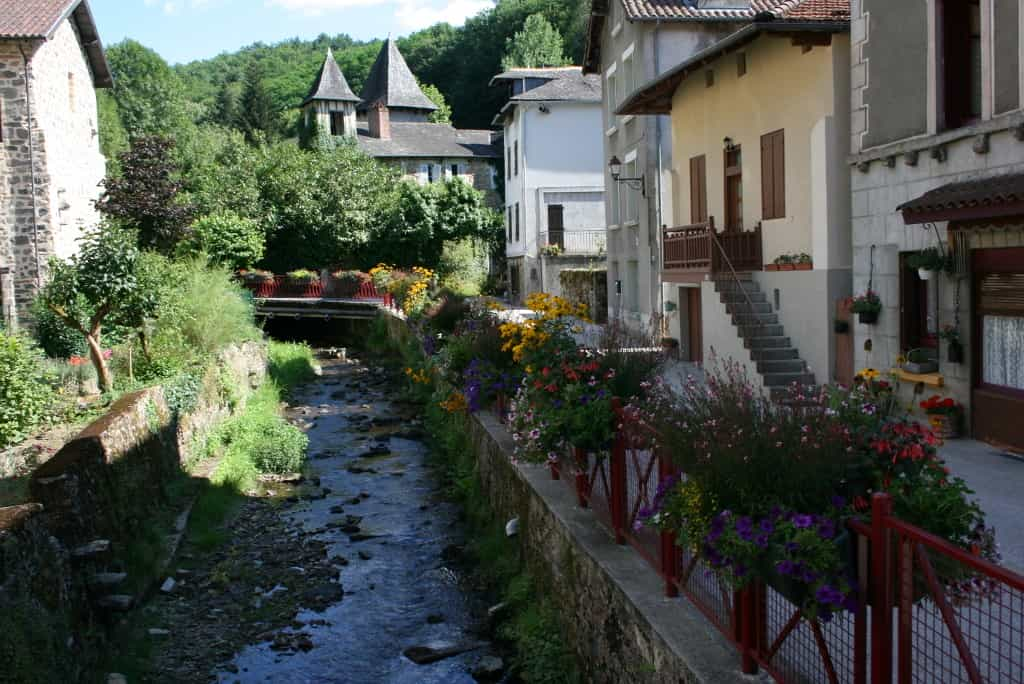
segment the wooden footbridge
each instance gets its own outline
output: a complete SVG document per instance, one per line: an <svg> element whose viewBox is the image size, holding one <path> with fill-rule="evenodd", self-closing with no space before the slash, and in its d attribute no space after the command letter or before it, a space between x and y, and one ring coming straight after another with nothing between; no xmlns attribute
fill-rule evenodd
<svg viewBox="0 0 1024 684"><path fill-rule="evenodd" d="M344 319L373 319L380 308L394 308L394 299L389 293L379 294L371 283L364 283L357 291L349 292L326 291L320 281L313 281L307 284L295 285L280 276L249 288L253 293L256 316L265 319L317 319L321 320Z"/></svg>

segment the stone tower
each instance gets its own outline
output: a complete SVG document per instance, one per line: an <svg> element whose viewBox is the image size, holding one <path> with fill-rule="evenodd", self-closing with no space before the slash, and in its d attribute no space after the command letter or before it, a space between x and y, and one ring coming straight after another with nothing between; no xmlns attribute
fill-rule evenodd
<svg viewBox="0 0 1024 684"><path fill-rule="evenodd" d="M356 115L355 106L360 100L351 90L333 55L332 49L328 48L326 58L308 95L302 104L305 126L310 127L315 119L320 132L336 136L356 138Z"/></svg>
<svg viewBox="0 0 1024 684"><path fill-rule="evenodd" d="M387 107L390 122L427 122L431 113L438 108L423 92L400 52L394 40L390 36L384 41L361 93L361 102L356 106L361 117L369 114L372 108Z"/></svg>

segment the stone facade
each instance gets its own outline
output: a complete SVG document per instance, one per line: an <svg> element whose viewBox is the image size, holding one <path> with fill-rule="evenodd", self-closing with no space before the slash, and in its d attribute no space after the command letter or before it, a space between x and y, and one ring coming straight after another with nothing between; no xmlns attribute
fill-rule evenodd
<svg viewBox="0 0 1024 684"><path fill-rule="evenodd" d="M379 161L389 164L401 172L405 178L424 184L430 181L425 166L433 166L438 175L434 180L458 178L468 183L475 189L483 193L486 206L498 209L501 205L501 199L497 187L495 176L500 159L495 160L483 158L447 158L439 157L431 158L395 159L380 157ZM454 173L452 168L458 165L458 174Z"/></svg>
<svg viewBox="0 0 1024 684"><path fill-rule="evenodd" d="M994 21L987 3L982 3L983 82L981 118L965 126L945 128L937 95L936 38L930 32L936 3L887 3L876 0L852 0L851 4L852 82L852 206L854 294L863 294L871 283L884 305L876 325L853 324L855 368L873 367L887 373L902 352L906 334L901 328L903 288L916 284L916 276L906 276L900 261L906 254L939 245L960 252L961 266L953 276L935 275L933 285L937 301L928 314L935 329L959 322L965 363L947 362L947 342L939 341L937 356L943 388L925 387L925 395L938 394L955 398L971 413L974 299L970 261L974 250L1024 246L1024 217L1003 218L988 225L982 217L962 231L950 231L948 221L908 226L897 207L946 184L1024 173L1024 117L1017 96L1009 106L1008 99L1017 89L993 88L992 74L999 75L1008 64L1020 78L1016 38L1010 51L998 49L1000 33L1010 29L1016 37L1017 26ZM902 382L898 388L902 401L915 405L913 382ZM924 105L908 108L907 99ZM916 21L922 14L928 21Z"/></svg>
<svg viewBox="0 0 1024 684"><path fill-rule="evenodd" d="M104 178L105 162L99 148L97 106L91 68L73 21L65 19L47 40L20 41L0 40L0 214L0 300L3 304L4 323L13 327L24 314L46 276L47 261L52 257L66 258L76 251L76 240L84 230L99 221L93 204L100 194L99 182Z"/></svg>

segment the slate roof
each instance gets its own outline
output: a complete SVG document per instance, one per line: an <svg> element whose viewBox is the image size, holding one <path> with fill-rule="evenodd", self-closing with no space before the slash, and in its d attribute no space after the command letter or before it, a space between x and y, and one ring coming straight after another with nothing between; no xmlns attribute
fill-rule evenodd
<svg viewBox="0 0 1024 684"><path fill-rule="evenodd" d="M385 40L372 67L366 83L361 94L361 102L357 108L361 111L381 100L389 108L406 108L432 111L437 109L436 105L423 93L394 41L390 37Z"/></svg>
<svg viewBox="0 0 1024 684"><path fill-rule="evenodd" d="M552 67L530 68L523 67L511 69L494 76L491 80L489 85L495 85L495 81L510 80L514 80L526 78L549 78L547 79L559 78L568 72L579 71L581 67L575 66L566 66L562 67Z"/></svg>
<svg viewBox="0 0 1024 684"><path fill-rule="evenodd" d="M359 98L353 93L334 57L332 49L328 48L325 60L309 93L302 104L305 105L313 100L344 101L359 102Z"/></svg>
<svg viewBox="0 0 1024 684"><path fill-rule="evenodd" d="M986 210L982 213L1002 214L1001 209L1019 211L1020 203L1024 202L1024 173L1017 173L959 182L950 183L926 192L920 196L897 207L897 211L902 211L907 223L911 223L920 215L962 210ZM925 218L920 220L942 220L938 218Z"/></svg>
<svg viewBox="0 0 1024 684"><path fill-rule="evenodd" d="M390 122L391 139L372 138L365 127L358 129L358 146L372 157L395 158L499 158L502 154L500 146L493 143L492 132L487 130L457 129L447 124L412 122Z"/></svg>
<svg viewBox="0 0 1024 684"><path fill-rule="evenodd" d="M749 5L744 7L729 7L730 2L706 3L702 8L697 0L622 0L627 16L630 20L695 21L735 21L752 20L766 13L777 19L785 20L822 21L848 20L850 16L849 0L749 0Z"/></svg>
<svg viewBox="0 0 1024 684"><path fill-rule="evenodd" d="M571 70L566 70L543 85L531 89L510 98L511 101L564 101L601 102L601 76L595 74L583 75L580 67L572 67Z"/></svg>
<svg viewBox="0 0 1024 684"><path fill-rule="evenodd" d="M71 19L75 24L89 61L96 87L111 87L113 83L108 63L87 0L0 0L0 39L49 39L65 19Z"/></svg>

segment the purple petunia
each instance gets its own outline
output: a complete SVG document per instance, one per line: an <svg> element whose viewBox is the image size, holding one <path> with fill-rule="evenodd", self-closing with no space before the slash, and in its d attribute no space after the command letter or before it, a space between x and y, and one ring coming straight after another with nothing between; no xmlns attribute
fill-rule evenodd
<svg viewBox="0 0 1024 684"><path fill-rule="evenodd" d="M806 514L798 514L793 516L792 522L794 526L800 529L805 529L811 527L814 522L813 516Z"/></svg>

